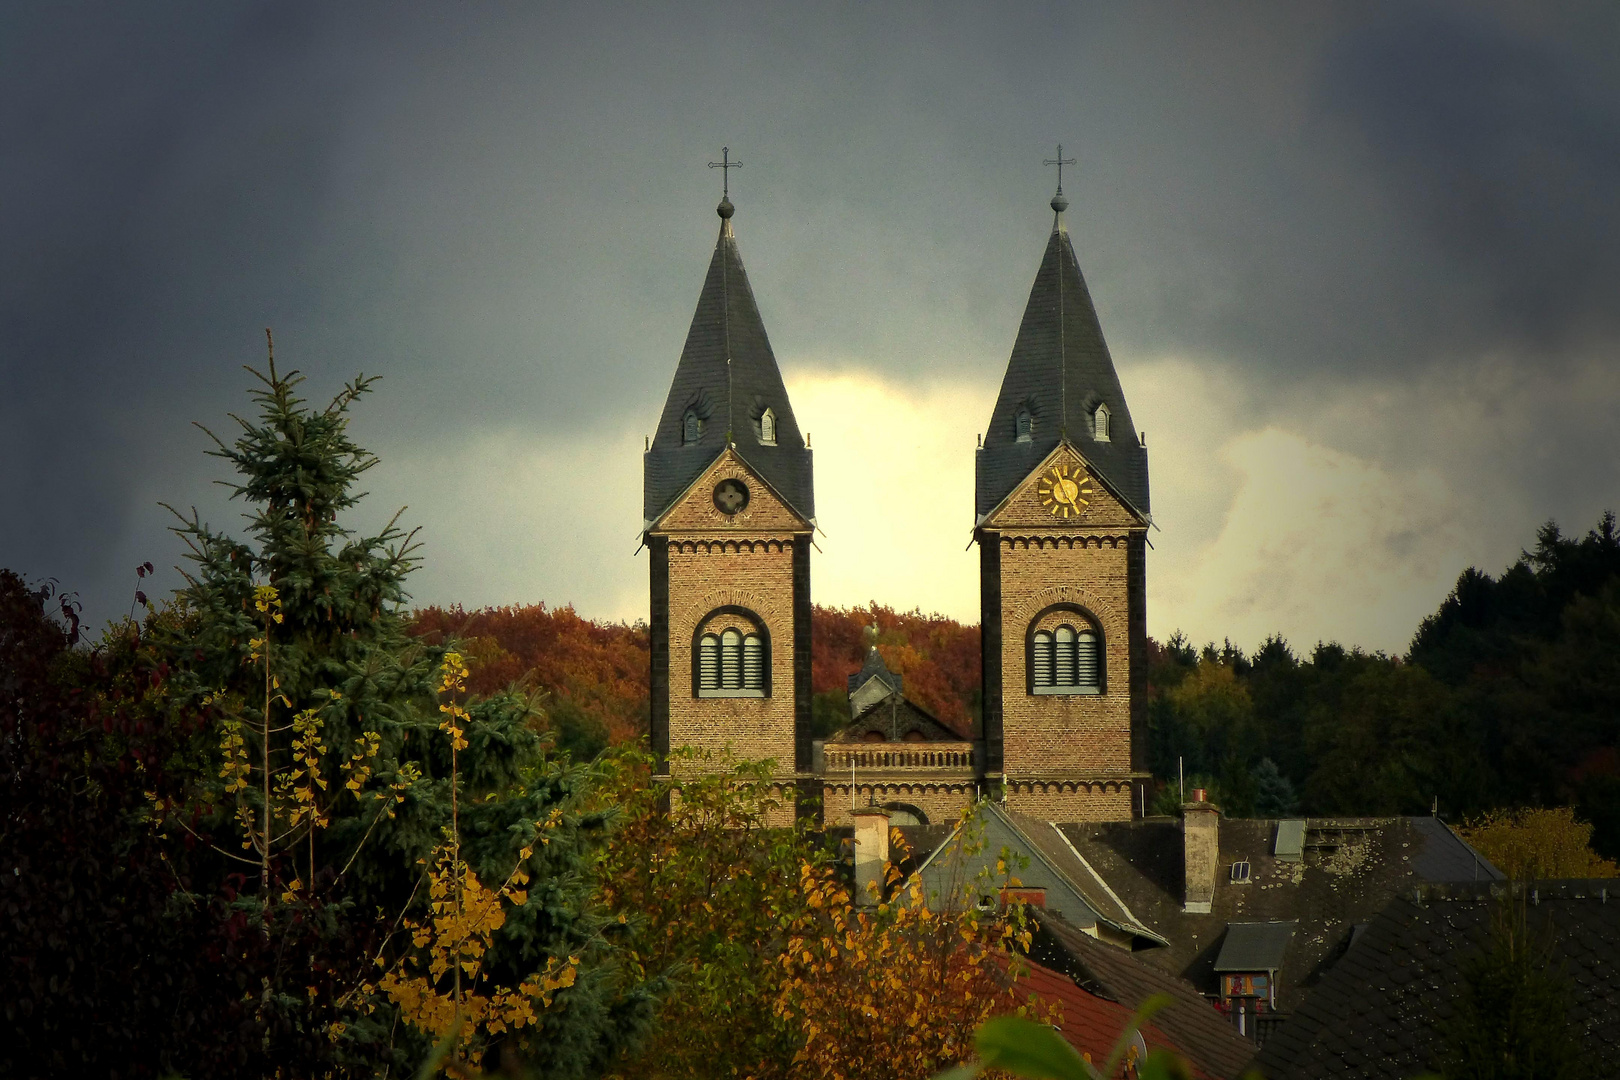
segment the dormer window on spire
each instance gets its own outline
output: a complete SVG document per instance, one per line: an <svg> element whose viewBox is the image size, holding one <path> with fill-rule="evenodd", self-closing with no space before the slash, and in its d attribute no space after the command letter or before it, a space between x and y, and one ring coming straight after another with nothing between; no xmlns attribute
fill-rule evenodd
<svg viewBox="0 0 1620 1080"><path fill-rule="evenodd" d="M1099 404L1094 411L1094 438L1098 441L1110 441L1110 414L1106 404Z"/></svg>
<svg viewBox="0 0 1620 1080"><path fill-rule="evenodd" d="M1030 442L1033 438L1033 416L1028 406L1020 406L1015 418L1015 428L1016 442Z"/></svg>
<svg viewBox="0 0 1620 1080"><path fill-rule="evenodd" d="M688 409L683 417L682 438L682 444L694 444L701 438L703 422L694 409Z"/></svg>
<svg viewBox="0 0 1620 1080"><path fill-rule="evenodd" d="M758 441L764 445L776 445L776 418L773 410L768 408L760 415L759 422Z"/></svg>

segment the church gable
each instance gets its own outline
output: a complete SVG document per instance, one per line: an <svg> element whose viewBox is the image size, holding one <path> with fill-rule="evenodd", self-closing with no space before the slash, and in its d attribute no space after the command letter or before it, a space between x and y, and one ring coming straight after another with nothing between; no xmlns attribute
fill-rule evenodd
<svg viewBox="0 0 1620 1080"><path fill-rule="evenodd" d="M734 450L727 448L690 486L651 527L652 532L806 532L811 528Z"/></svg>
<svg viewBox="0 0 1620 1080"><path fill-rule="evenodd" d="M984 528L997 529L1079 530L1140 527L1145 522L1103 482L1089 462L1069 444L1062 443L1016 487L1000 506L993 509L983 524Z"/></svg>

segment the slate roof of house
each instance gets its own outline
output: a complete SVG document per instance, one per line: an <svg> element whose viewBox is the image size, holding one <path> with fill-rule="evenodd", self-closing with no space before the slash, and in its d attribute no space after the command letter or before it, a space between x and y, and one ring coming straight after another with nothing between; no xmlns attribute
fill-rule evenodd
<svg viewBox="0 0 1620 1080"><path fill-rule="evenodd" d="M1029 475L1063 439L1068 441L1088 461L1097 475L1141 514L1150 512L1147 455L1134 425L1093 305L1060 210L1033 286L976 465L976 514L986 515ZM1098 403L1106 403L1111 414L1110 439L1104 443L1093 438L1092 415ZM1017 442L1016 415L1026 405L1034 421L1031 441Z"/></svg>
<svg viewBox="0 0 1620 1080"><path fill-rule="evenodd" d="M946 903L953 899L943 894L977 879L981 870L993 877L1003 846L1024 858L1028 863L1013 870L1024 887L1046 889L1046 910L1085 930L1102 923L1107 932L1139 947L1165 945L1166 940L1140 920L1070 846L1056 825L1008 811L998 804L986 803L983 810L982 835L969 834L976 843L960 844L960 826L933 852L921 858L918 870L932 899L937 892Z"/></svg>
<svg viewBox="0 0 1620 1080"><path fill-rule="evenodd" d="M904 683L903 675L890 671L877 648L873 646L868 648L868 652L862 667L858 672L850 675L847 680L847 691L851 694L874 678L881 679L892 691L903 692Z"/></svg>
<svg viewBox="0 0 1620 1080"><path fill-rule="evenodd" d="M1179 821L1161 818L1121 822L1062 824L1059 830L1137 919L1169 941L1168 947L1140 952L1143 959L1211 994L1218 988L1215 966L1231 923L1298 922L1286 945L1277 981L1279 1010L1291 1011L1347 948L1355 926L1368 922L1398 893L1422 882L1500 880L1500 874L1440 822L1433 818L1309 819L1302 862L1284 862L1272 854L1277 821L1222 818L1219 824L1219 859L1211 913L1197 914L1183 912L1185 855ZM1251 864L1248 884L1235 884L1230 879L1230 866L1241 859Z"/></svg>
<svg viewBox="0 0 1620 1080"><path fill-rule="evenodd" d="M739 456L806 520L814 519L811 454L799 430L738 250L727 203L723 201L720 233L658 427L644 459L644 519L655 522L726 448L728 436ZM699 440L683 445L683 419L690 408L705 422ZM760 442L759 419L768 407L775 414L775 445Z"/></svg>
<svg viewBox="0 0 1620 1080"><path fill-rule="evenodd" d="M1235 1076L1253 1054L1253 1046L1235 1032L1231 1024L1191 984L1144 961L1145 952L1128 952L1097 940L1048 913L1036 913L1038 933L1032 947L1032 955L1046 965L1068 975L1082 988L1116 1002L1132 1013L1154 994L1169 994L1173 1003L1155 1017L1153 1023L1202 1075L1224 1079Z"/></svg>
<svg viewBox="0 0 1620 1080"><path fill-rule="evenodd" d="M1440 1028L1451 1015L1461 981L1461 965L1487 940L1493 912L1501 901L1491 897L1492 885L1468 884L1410 889L1389 903L1286 1023L1268 1040L1255 1062L1267 1080L1408 1078L1435 1068L1444 1045ZM1527 914L1534 933L1551 926L1553 967L1568 979L1572 1030L1595 1064L1620 1062L1620 893L1614 881L1539 882Z"/></svg>

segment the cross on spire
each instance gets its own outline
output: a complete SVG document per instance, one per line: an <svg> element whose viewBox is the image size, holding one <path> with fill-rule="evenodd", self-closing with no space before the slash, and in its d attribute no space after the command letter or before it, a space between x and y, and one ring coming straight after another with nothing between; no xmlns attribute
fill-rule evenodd
<svg viewBox="0 0 1620 1080"><path fill-rule="evenodd" d="M1057 157L1053 159L1047 159L1042 162L1044 166L1056 165L1058 169L1057 195L1062 196L1062 185L1061 180L1062 166L1066 164L1072 165L1076 164L1076 158L1064 158L1061 144L1057 145Z"/></svg>
<svg viewBox="0 0 1620 1080"><path fill-rule="evenodd" d="M721 168L723 172L723 198L729 198L729 168L742 168L743 164L741 161L729 161L729 147L723 147L722 163L708 162L708 168Z"/></svg>

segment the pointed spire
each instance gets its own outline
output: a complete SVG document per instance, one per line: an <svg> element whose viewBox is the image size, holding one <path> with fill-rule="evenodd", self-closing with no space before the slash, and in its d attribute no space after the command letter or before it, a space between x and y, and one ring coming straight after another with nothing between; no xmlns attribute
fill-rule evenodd
<svg viewBox="0 0 1620 1080"><path fill-rule="evenodd" d="M731 220L736 208L726 196L717 207L722 226L657 431L644 458L644 519L656 520L720 454L730 447L806 519L814 517L810 454L799 430L740 256Z"/></svg>
<svg viewBox="0 0 1620 1080"><path fill-rule="evenodd" d="M1056 217L1015 342L977 463L976 514L992 511L1063 440L1076 448L1104 481L1142 514L1149 513L1147 459L1131 417L1091 298L1061 216L1068 203L1060 187L1051 202ZM1105 436L1098 423L1099 406L1104 407ZM1048 164L1070 163L1059 150L1059 158Z"/></svg>

